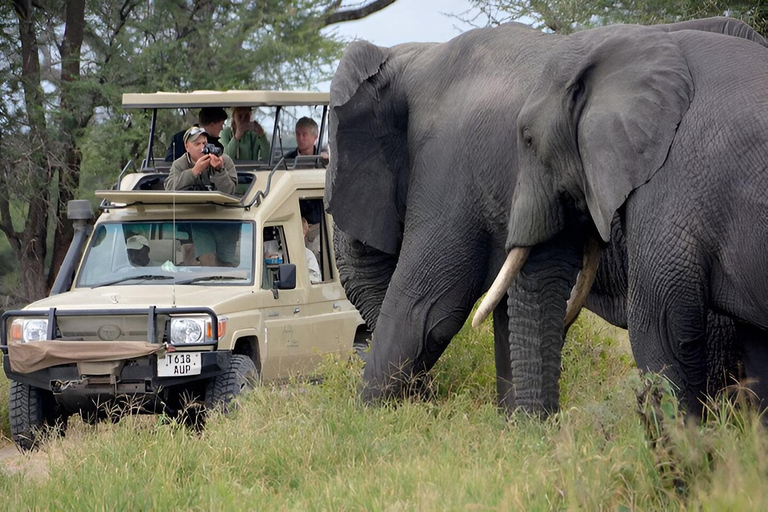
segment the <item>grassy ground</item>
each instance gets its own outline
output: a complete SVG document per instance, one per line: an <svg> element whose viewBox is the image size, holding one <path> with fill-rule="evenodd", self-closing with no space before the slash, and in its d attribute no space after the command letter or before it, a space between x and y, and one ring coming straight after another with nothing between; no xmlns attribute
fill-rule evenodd
<svg viewBox="0 0 768 512"><path fill-rule="evenodd" d="M486 325L478 332L464 330L452 344L434 371L435 396L427 401L407 401L383 407L366 407L358 404L359 367L346 362L326 361L326 379L321 385L293 384L278 388L264 386L248 395L235 415L213 417L200 436L154 418L126 418L116 424L73 424L65 439L51 439L42 450L0 466L0 509L169 509L238 510L262 508L276 510L548 510L765 509L768 504L768 454L765 431L753 415L737 413L731 405L717 404L705 426L684 425L671 396L658 392L656 406L645 406L648 428L640 420L636 390L645 385L632 367L624 333L583 314L565 346L561 412L544 421L518 414L507 420L496 409L491 329Z"/></svg>

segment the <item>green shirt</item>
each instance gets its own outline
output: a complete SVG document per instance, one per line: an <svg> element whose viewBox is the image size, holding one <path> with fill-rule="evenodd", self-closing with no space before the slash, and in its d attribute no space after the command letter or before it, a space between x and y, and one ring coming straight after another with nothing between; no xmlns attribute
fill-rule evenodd
<svg viewBox="0 0 768 512"><path fill-rule="evenodd" d="M234 138L231 126L223 129L220 135L220 141L224 147L224 153L234 160L268 160L270 155L270 145L265 135L259 137L252 131L246 131L239 141Z"/></svg>

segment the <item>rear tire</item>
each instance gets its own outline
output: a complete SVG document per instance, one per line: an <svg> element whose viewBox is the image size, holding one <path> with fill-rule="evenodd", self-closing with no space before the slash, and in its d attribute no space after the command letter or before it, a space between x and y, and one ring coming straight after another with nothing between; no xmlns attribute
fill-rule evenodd
<svg viewBox="0 0 768 512"><path fill-rule="evenodd" d="M231 402L239 395L255 387L259 380L259 373L253 361L249 357L239 354L234 354L231 358L229 368L222 374L216 377L208 384L205 394L205 404L208 411L217 409L225 413L229 412L235 408Z"/></svg>
<svg viewBox="0 0 768 512"><path fill-rule="evenodd" d="M47 435L57 433L63 435L66 429L68 417L62 413L51 392L15 381L11 380L9 398L10 427L13 440L17 446L23 450L31 450L38 447L41 440Z"/></svg>

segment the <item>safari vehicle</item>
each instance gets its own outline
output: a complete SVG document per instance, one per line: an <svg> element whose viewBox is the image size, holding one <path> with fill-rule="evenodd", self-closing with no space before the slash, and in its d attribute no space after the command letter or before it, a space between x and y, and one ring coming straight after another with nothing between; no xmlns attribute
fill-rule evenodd
<svg viewBox="0 0 768 512"><path fill-rule="evenodd" d="M102 213L91 227L91 206L87 201L72 201L68 209L77 233L49 297L16 311L7 311L2 317L2 346L5 372L10 380L10 422L14 441L24 449L33 446L41 429L66 426L68 416L79 413L87 421L97 421L113 403L128 403L138 413L182 414L188 401L210 407L225 404L258 379L273 380L314 375L324 354L352 354L354 340L363 344L366 336L363 320L345 296L335 268L330 218L323 210L325 172L319 155L285 161L283 148L273 151L268 161L236 162L238 185L235 196L216 191L165 191L163 186L171 164L153 156L165 153L165 145L155 140L159 109L248 106L270 109L274 120L272 148L278 143L281 115L294 106L314 107L319 119L326 119L328 93L233 91L219 92L124 94L123 107L153 109L147 155L138 169L127 164L112 190L97 191ZM216 261L205 267L196 257L196 247L207 237L218 242ZM309 253L316 258L321 274L311 282L308 271ZM305 239L302 218L306 219L310 235ZM326 122L320 121L320 141Z"/></svg>

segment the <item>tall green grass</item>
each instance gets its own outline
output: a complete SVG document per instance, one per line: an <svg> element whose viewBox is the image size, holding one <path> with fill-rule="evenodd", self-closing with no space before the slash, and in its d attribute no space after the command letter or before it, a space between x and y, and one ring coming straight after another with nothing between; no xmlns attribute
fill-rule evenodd
<svg viewBox="0 0 768 512"><path fill-rule="evenodd" d="M240 409L230 416L214 416L200 435L153 418L125 418L117 424L72 425L65 439L52 439L40 450L0 470L0 509L98 509L307 510L521 510L763 509L767 504L768 445L760 420L723 402L714 404L706 425L686 425L663 382L656 382L661 400L643 406L647 424L640 421L636 391L645 384L633 369L624 334L585 314L570 334L564 350L561 411L544 421L518 413L507 419L496 409L492 336L488 324L476 332L465 330L455 339L433 372L433 396L426 400L411 399L374 408L359 404L360 366L354 362L327 360L324 364L325 379L319 386L296 382L282 387L263 386L243 398Z"/></svg>

